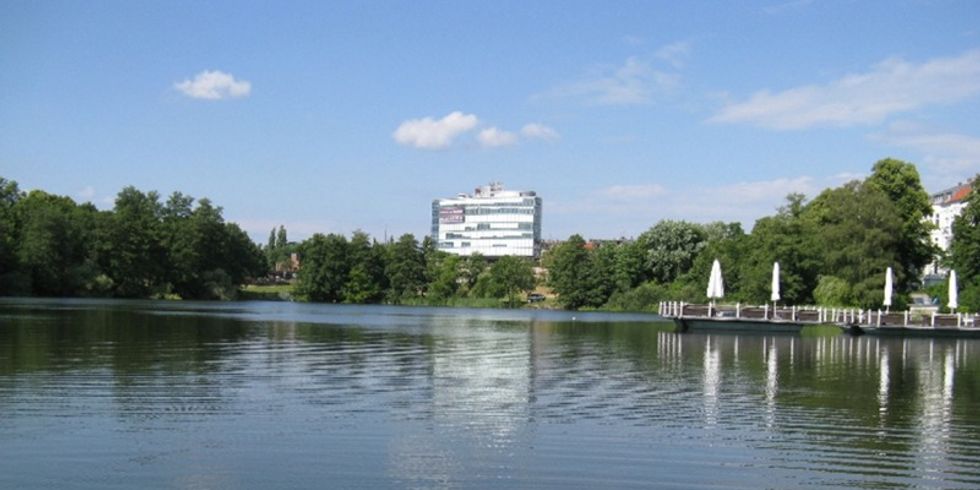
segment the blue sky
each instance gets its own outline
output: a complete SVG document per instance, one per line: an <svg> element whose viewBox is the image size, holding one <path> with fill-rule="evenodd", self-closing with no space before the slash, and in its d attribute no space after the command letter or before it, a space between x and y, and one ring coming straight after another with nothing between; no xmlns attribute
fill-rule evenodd
<svg viewBox="0 0 980 490"><path fill-rule="evenodd" d="M874 162L889 155L916 163L928 190L940 190L980 171L980 3L973 1L572 2L46 2L0 1L0 176L107 209L122 186L211 198L260 242L274 225L285 224L294 240L316 232L427 233L431 200L470 190L493 179L511 188L536 190L543 197L545 238L633 236L662 219L741 221L750 227L756 218L772 213L788 192L815 193L867 173Z"/></svg>

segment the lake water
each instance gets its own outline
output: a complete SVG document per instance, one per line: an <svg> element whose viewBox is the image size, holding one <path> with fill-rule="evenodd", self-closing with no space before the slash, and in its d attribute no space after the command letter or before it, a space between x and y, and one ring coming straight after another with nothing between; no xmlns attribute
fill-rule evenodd
<svg viewBox="0 0 980 490"><path fill-rule="evenodd" d="M396 488L495 487L499 488L694 487L700 488L901 487L980 488L980 342L973 340L674 333L656 316L556 312L295 304L0 299L0 488Z"/></svg>

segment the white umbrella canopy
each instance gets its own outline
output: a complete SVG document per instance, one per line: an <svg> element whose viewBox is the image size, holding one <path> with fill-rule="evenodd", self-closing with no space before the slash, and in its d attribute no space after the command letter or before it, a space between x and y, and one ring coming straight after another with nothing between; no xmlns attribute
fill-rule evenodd
<svg viewBox="0 0 980 490"><path fill-rule="evenodd" d="M772 286L771 301L775 302L780 300L780 270L778 262L774 262L773 266L772 279Z"/></svg>
<svg viewBox="0 0 980 490"><path fill-rule="evenodd" d="M892 268L888 267L886 270L886 275L885 279L883 304L886 308L892 306L893 284L893 275Z"/></svg>
<svg viewBox="0 0 980 490"><path fill-rule="evenodd" d="M715 259L712 265L711 274L710 272L707 294L708 298L713 299L719 299L723 297L724 293L724 289L721 269L719 261Z"/></svg>
<svg viewBox="0 0 980 490"><path fill-rule="evenodd" d="M948 298L949 296L948 306L951 310L955 310L958 306L958 298L957 283L956 274L955 270L950 270L949 283Z"/></svg>

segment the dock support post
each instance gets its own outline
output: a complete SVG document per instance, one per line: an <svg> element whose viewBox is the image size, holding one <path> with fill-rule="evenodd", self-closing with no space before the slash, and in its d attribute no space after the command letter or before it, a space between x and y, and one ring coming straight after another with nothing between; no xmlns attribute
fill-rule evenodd
<svg viewBox="0 0 980 490"><path fill-rule="evenodd" d="M962 323L962 313L957 313L957 328L961 327Z"/></svg>
<svg viewBox="0 0 980 490"><path fill-rule="evenodd" d="M877 313L878 313L877 318L877 326L880 327L881 325L881 310L879 309Z"/></svg>
<svg viewBox="0 0 980 490"><path fill-rule="evenodd" d="M739 319L740 317L740 302L737 302L736 307L736 319Z"/></svg>
<svg viewBox="0 0 980 490"><path fill-rule="evenodd" d="M934 311L931 314L930 325L933 329L935 326L935 318L936 314Z"/></svg>
<svg viewBox="0 0 980 490"><path fill-rule="evenodd" d="M764 305L764 320L767 320L768 318L768 303Z"/></svg>
<svg viewBox="0 0 980 490"><path fill-rule="evenodd" d="M904 321L903 326L907 327L908 325L909 318L910 314L909 310L906 310L904 313Z"/></svg>

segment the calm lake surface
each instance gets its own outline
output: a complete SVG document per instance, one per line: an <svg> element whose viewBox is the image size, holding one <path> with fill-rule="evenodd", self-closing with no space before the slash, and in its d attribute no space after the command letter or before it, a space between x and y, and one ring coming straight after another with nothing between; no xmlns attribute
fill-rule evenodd
<svg viewBox="0 0 980 490"><path fill-rule="evenodd" d="M980 344L977 340L679 334L655 316L522 311L294 304L0 299L0 488L244 488L641 487L796 488L801 487L980 488Z"/></svg>

